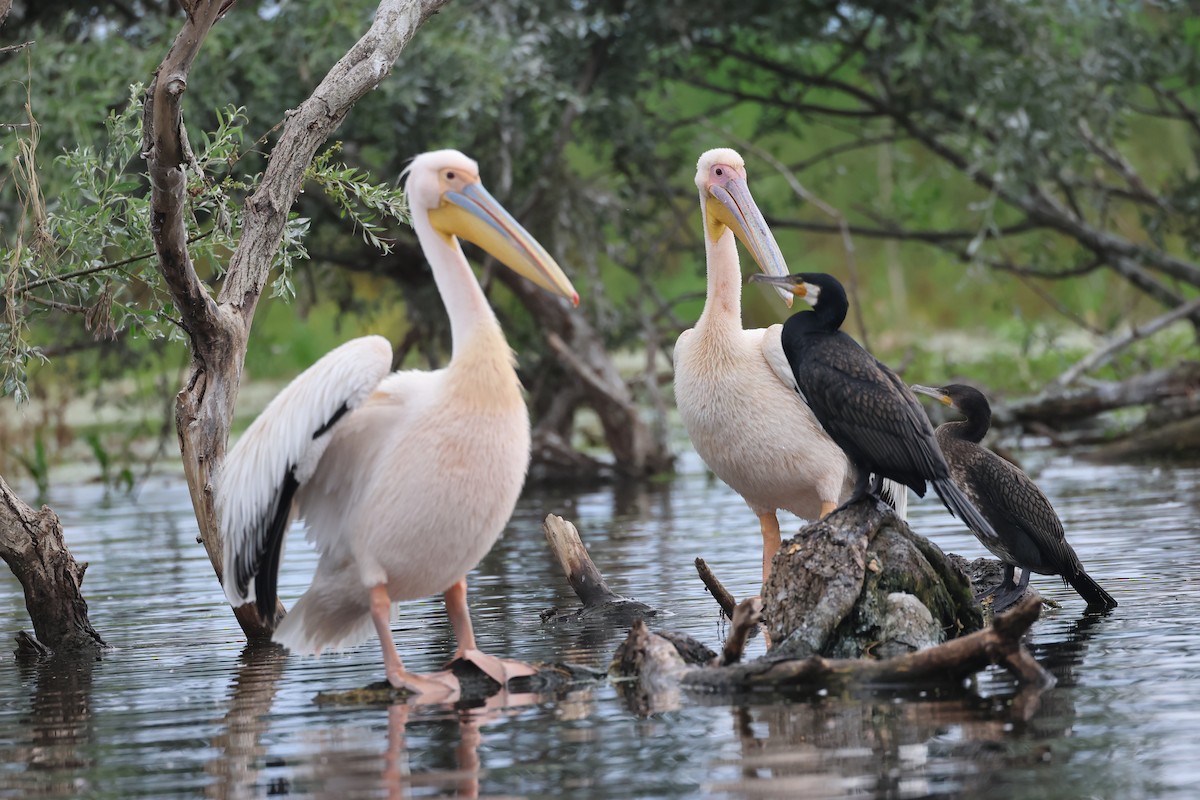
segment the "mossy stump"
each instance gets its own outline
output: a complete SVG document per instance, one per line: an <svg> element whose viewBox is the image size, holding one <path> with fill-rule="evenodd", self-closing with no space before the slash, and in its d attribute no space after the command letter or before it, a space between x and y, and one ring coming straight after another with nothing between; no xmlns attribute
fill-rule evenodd
<svg viewBox="0 0 1200 800"><path fill-rule="evenodd" d="M804 658L815 655L834 658L891 657L918 650L983 628L983 617L966 574L933 543L915 533L886 506L866 499L802 529L796 536L784 542L774 558L771 574L763 589L764 618L772 643L771 657Z"/></svg>

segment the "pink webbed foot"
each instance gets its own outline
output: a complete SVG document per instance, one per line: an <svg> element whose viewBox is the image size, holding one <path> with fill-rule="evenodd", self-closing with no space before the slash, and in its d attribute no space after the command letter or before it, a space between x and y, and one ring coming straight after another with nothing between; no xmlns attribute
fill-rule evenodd
<svg viewBox="0 0 1200 800"><path fill-rule="evenodd" d="M459 648L451 662L461 660L472 664L485 674L504 688L512 678L535 675L538 671L532 665L519 661L492 656L474 648Z"/></svg>
<svg viewBox="0 0 1200 800"><path fill-rule="evenodd" d="M438 703L456 701L460 695L460 685L458 680L449 670L427 675L421 675L402 670L398 671L389 671L387 677L389 684L398 689L404 689L418 696L420 702Z"/></svg>

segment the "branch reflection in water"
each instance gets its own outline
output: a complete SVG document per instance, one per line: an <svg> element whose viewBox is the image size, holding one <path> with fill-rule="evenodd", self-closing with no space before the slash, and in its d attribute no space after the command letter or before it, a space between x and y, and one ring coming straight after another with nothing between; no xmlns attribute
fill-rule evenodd
<svg viewBox="0 0 1200 800"><path fill-rule="evenodd" d="M91 784L87 778L96 766L93 747L92 681L97 655L53 657L48 658L18 657L18 664L23 682L35 684L27 718L20 722L27 727L28 744L13 743L0 757L11 766L24 763L24 769L18 773L5 769L4 788L17 792L11 796L0 792L0 796L53 797L78 796L90 790Z"/></svg>
<svg viewBox="0 0 1200 800"><path fill-rule="evenodd" d="M259 774L266 752L261 740L269 727L268 717L287 658L286 650L278 645L250 643L242 651L237 672L234 678L228 711L223 718L220 732L212 740L213 749L219 754L205 765L205 769L215 780L206 789L207 797L225 799L258 796ZM267 790L283 788L272 784Z"/></svg>
<svg viewBox="0 0 1200 800"><path fill-rule="evenodd" d="M1102 626L1106 615L1086 615L1069 624L1068 636L1037 648L1037 656L1058 678L1057 686L1043 693L1029 688L1014 692L1015 685L1004 675L1000 694L982 696L974 680L957 691L883 690L873 697L867 688L831 698L819 691L788 704L773 703L771 697L754 698L754 704L733 706L733 727L741 746L739 757L725 762L739 770L742 780L716 783L704 788L718 794L828 798L857 796L914 797L962 791L966 796L986 794L997 773L1014 768L1035 766L1049 756L1046 746L1035 743L1026 748L1011 748L1012 735L1030 731L1044 741L1069 734L1075 717L1072 669L1083 661L1088 638ZM945 764L951 751L959 770L927 769L935 763ZM990 768L979 769L980 763L995 762Z"/></svg>

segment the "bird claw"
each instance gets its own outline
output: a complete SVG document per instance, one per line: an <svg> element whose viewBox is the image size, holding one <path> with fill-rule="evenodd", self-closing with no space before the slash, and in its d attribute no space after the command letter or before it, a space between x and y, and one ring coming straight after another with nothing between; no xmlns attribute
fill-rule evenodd
<svg viewBox="0 0 1200 800"><path fill-rule="evenodd" d="M473 665L502 687L506 687L509 680L513 678L533 675L537 674L537 669L530 664L510 659L504 659L484 653L477 649L459 649L456 653L450 664L460 660Z"/></svg>

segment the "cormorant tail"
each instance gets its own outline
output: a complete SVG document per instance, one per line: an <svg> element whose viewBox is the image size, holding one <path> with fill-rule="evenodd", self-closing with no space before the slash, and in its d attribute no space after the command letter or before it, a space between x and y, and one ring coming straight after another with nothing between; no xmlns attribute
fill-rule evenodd
<svg viewBox="0 0 1200 800"><path fill-rule="evenodd" d="M971 530L984 539L996 542L999 538L989 522L982 515L968 498L949 477L933 479L931 482L935 490L949 511L963 521Z"/></svg>
<svg viewBox="0 0 1200 800"><path fill-rule="evenodd" d="M1081 568L1074 576L1068 576L1067 580L1086 602L1089 609L1106 610L1114 608L1118 605L1117 601Z"/></svg>

